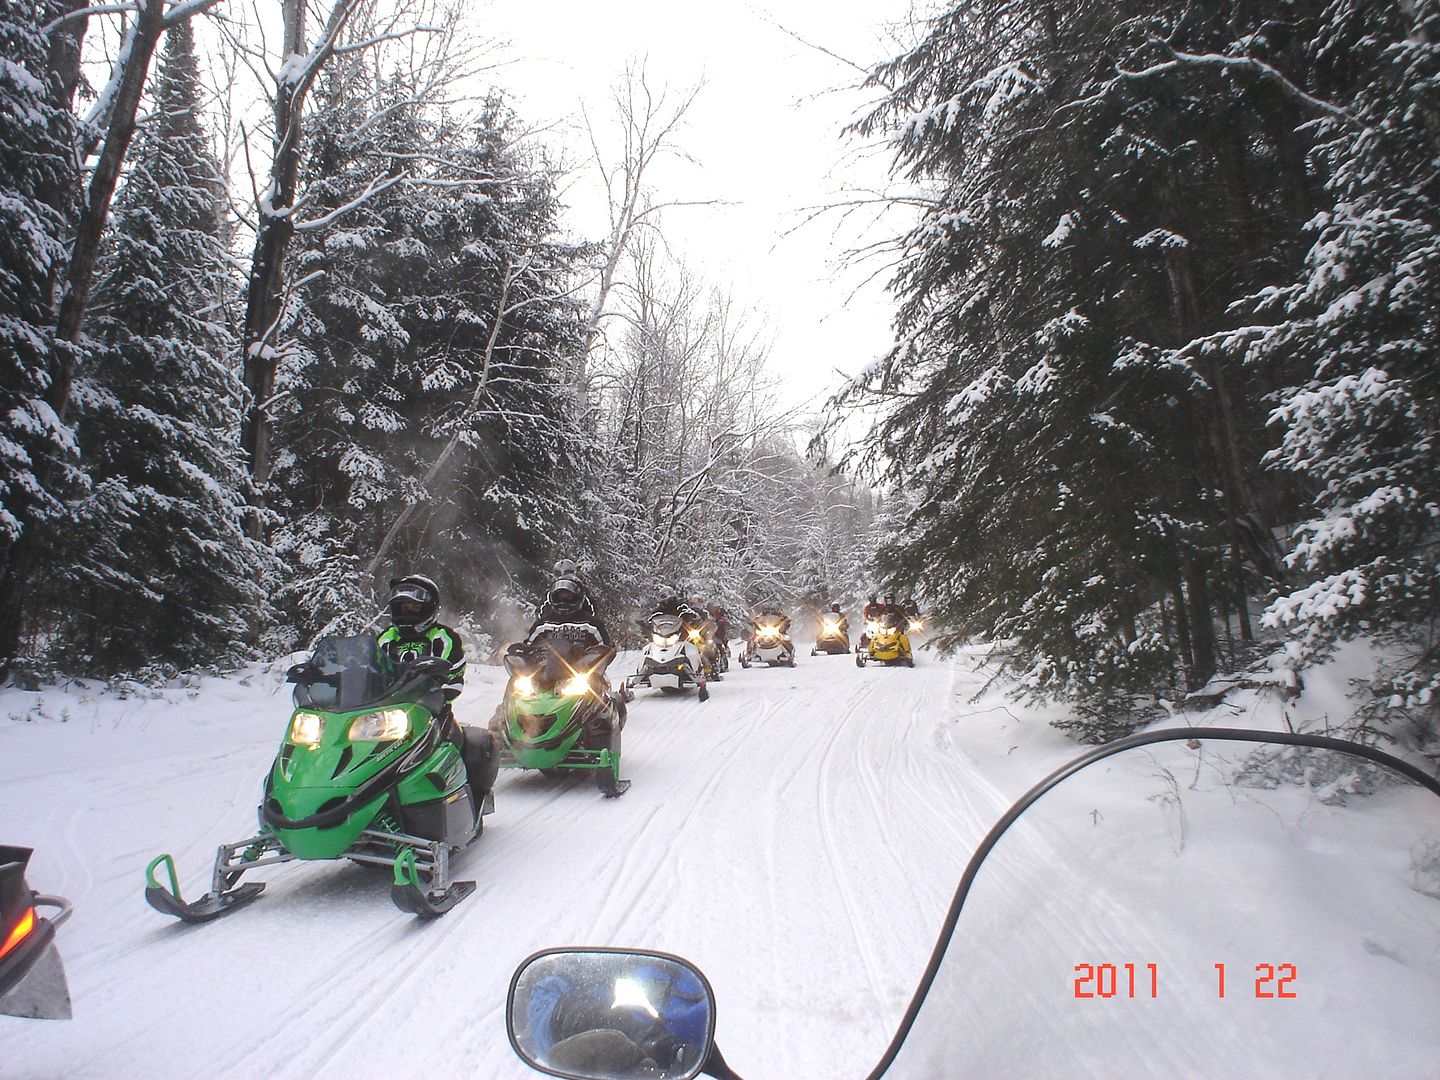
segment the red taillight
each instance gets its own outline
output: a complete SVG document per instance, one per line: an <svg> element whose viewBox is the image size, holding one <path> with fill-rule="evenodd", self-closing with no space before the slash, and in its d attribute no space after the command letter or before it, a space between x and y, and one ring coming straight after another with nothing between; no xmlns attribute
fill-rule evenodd
<svg viewBox="0 0 1440 1080"><path fill-rule="evenodd" d="M7 955L32 933L35 927L35 911L32 906L26 910L19 922L0 945L0 960Z"/></svg>

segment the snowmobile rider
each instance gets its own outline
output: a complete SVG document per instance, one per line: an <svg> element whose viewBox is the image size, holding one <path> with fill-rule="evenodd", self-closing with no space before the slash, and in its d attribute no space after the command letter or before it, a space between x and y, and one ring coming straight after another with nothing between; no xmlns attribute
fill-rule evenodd
<svg viewBox="0 0 1440 1080"><path fill-rule="evenodd" d="M868 625L872 623L879 622L883 613L877 593L868 595L867 603L862 610L862 620L866 627L862 632L858 644L861 649L868 647L869 639Z"/></svg>
<svg viewBox="0 0 1440 1080"><path fill-rule="evenodd" d="M719 682L723 677L718 667L718 654L723 645L718 632L718 623L712 617L708 606L700 594L693 593L684 601L690 609L697 613L698 621L693 628L687 625L687 632L700 649L707 675Z"/></svg>
<svg viewBox="0 0 1440 1080"><path fill-rule="evenodd" d="M575 563L571 560L561 560L554 568L555 576L524 639L509 646L506 652L532 657L540 640L548 637L561 638L585 651L599 644L611 650L609 657L590 673L597 694L603 694L606 686L605 670L614 654L613 643L607 628L599 617L593 599L583 585ZM504 709L501 703L497 715Z"/></svg>
<svg viewBox="0 0 1440 1080"><path fill-rule="evenodd" d="M545 626L587 626L593 628L602 644L609 646L612 641L607 629L598 615L594 601L582 582L576 564L571 560L561 560L554 567L555 577L526 636L524 644L530 644L536 639L541 628Z"/></svg>
<svg viewBox="0 0 1440 1080"><path fill-rule="evenodd" d="M913 597L907 596L900 605L907 630L912 624L916 624L916 629L922 621L920 609Z"/></svg>
<svg viewBox="0 0 1440 1080"><path fill-rule="evenodd" d="M777 603L769 602L758 607L752 619L752 627L749 640L753 649L755 640L755 631L761 626L778 626L782 638L788 643L789 635L790 619L780 609Z"/></svg>
<svg viewBox="0 0 1440 1080"><path fill-rule="evenodd" d="M566 975L548 975L536 982L526 1007L527 1024L532 1044L541 1060L551 1067L594 1074L656 1076L670 1069L689 1069L698 1063L710 1017L710 1001L702 984L688 970L672 971L668 965L644 964L628 973L628 981L639 993L638 1001L617 1001L613 984L583 985Z"/></svg>
<svg viewBox="0 0 1440 1080"><path fill-rule="evenodd" d="M391 582L391 594L387 606L391 624L376 640L381 660L397 665L408 661L432 655L449 661L456 666L444 685L445 708L441 721L447 737L459 734L451 704L462 692L464 680L464 650L459 635L451 628L437 622L440 597L439 588L433 580L421 575L408 575Z"/></svg>
<svg viewBox="0 0 1440 1080"><path fill-rule="evenodd" d="M821 617L822 633L829 623L834 623L836 632L848 638L848 618L842 613L840 602L831 602L829 612Z"/></svg>
<svg viewBox="0 0 1440 1080"><path fill-rule="evenodd" d="M454 715L452 704L463 689L465 665L463 645L456 630L437 622L440 599L439 588L433 580L421 575L409 575L391 582L391 596L387 606L392 625L375 642L381 664L397 665L424 657L438 657L451 662L454 667L443 685L444 705L437 715L441 736L460 750L474 798L478 801L493 788L499 765L499 761L488 733L465 728Z"/></svg>
<svg viewBox="0 0 1440 1080"><path fill-rule="evenodd" d="M657 616L667 615L679 618L688 633L692 629L703 627L706 617L704 612L696 609L680 596L678 590L666 590L652 611L640 624L647 634L651 623Z"/></svg>
<svg viewBox="0 0 1440 1080"><path fill-rule="evenodd" d="M718 604L711 604L708 610L709 616L715 625L714 638L718 647L724 648L728 646L730 640L728 618L725 608Z"/></svg>
<svg viewBox="0 0 1440 1080"><path fill-rule="evenodd" d="M912 655L911 644L907 634L908 623L902 607L897 601L894 593L885 593L883 599L880 619L883 624L894 627L898 635L901 654L907 658Z"/></svg>

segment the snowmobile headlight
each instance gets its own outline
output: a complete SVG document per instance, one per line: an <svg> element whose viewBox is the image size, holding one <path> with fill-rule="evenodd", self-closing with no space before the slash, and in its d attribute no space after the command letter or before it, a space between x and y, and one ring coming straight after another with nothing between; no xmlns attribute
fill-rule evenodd
<svg viewBox="0 0 1440 1080"><path fill-rule="evenodd" d="M778 627L770 626L765 626L758 630L758 637L770 639L779 638L779 631Z"/></svg>
<svg viewBox="0 0 1440 1080"><path fill-rule="evenodd" d="M868 632L872 634L878 633L883 629L882 624L877 621L869 621L866 625Z"/></svg>
<svg viewBox="0 0 1440 1080"><path fill-rule="evenodd" d="M535 695L536 689L533 677L526 675L520 675L515 678L513 685L513 691L516 696L522 698L529 698Z"/></svg>
<svg viewBox="0 0 1440 1080"><path fill-rule="evenodd" d="M401 739L408 733L409 726L407 714L403 709L391 708L364 714L355 718L351 723L348 736L351 741L389 741Z"/></svg>
<svg viewBox="0 0 1440 1080"><path fill-rule="evenodd" d="M666 636L655 634L653 637L653 641L656 646L663 648L670 648L679 642L679 634L673 634Z"/></svg>
<svg viewBox="0 0 1440 1080"><path fill-rule="evenodd" d="M563 685L563 693L567 696L583 696L591 690L588 673L574 673L574 675Z"/></svg>
<svg viewBox="0 0 1440 1080"><path fill-rule="evenodd" d="M319 744L323 732L324 718L321 714L307 711L298 711L293 714L288 740L295 745L314 746Z"/></svg>
<svg viewBox="0 0 1440 1080"><path fill-rule="evenodd" d="M833 632L838 631L839 625L838 620L830 619L824 619L824 628L828 631Z"/></svg>
<svg viewBox="0 0 1440 1080"><path fill-rule="evenodd" d="M921 620L915 619L908 622L908 631L913 632L919 632L923 630L923 625Z"/></svg>

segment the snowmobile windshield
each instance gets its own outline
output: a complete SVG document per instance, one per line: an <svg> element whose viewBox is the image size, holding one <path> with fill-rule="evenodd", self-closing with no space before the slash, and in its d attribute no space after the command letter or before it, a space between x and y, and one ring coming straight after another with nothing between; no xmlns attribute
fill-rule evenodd
<svg viewBox="0 0 1440 1080"><path fill-rule="evenodd" d="M1284 741L1297 736L1208 730L1197 740L1173 731L1136 735L1125 749L1097 748L1090 764L1060 770L1005 813L1006 798L992 790L972 793L968 807L942 806L922 827L936 831L936 855L966 869L925 977L888 1052L870 1079L1121 1077L1417 1078L1436 1075L1440 988L1440 783L1422 769L1324 746L1238 740L1239 735Z"/></svg>
<svg viewBox="0 0 1440 1080"><path fill-rule="evenodd" d="M352 711L377 702L385 697L400 673L381 660L375 635L327 636L317 643L305 672L297 682L293 697L297 707L336 711Z"/></svg>
<svg viewBox="0 0 1440 1080"><path fill-rule="evenodd" d="M665 614L661 614L651 617L652 634L662 637L666 637L679 634L682 629L682 620L677 616Z"/></svg>

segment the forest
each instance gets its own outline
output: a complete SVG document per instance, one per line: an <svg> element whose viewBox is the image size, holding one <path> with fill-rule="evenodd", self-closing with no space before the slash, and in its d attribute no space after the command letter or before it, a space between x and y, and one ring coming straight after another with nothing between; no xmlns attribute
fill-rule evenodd
<svg viewBox="0 0 1440 1080"><path fill-rule="evenodd" d="M778 399L763 329L726 284L703 280L664 242L664 197L649 186L645 169L671 151L690 96L650 86L638 65L625 70L593 110L618 158L600 160L613 228L601 238L571 238L560 225L562 169L493 83L459 4L343 0L320 8L296 0L274 5L275 26L245 20L243 5L201 2L7 4L4 22L3 304L5 417L0 422L0 660L11 673L166 674L301 647L323 633L370 624L394 575L423 571L441 584L449 613L482 646L523 628L557 558L576 557L609 618L625 625L665 587L696 592L740 608L769 599L815 606L854 586L877 499L804 449L807 420ZM249 105L232 91L245 72L260 73L266 93Z"/></svg>
<svg viewBox="0 0 1440 1080"><path fill-rule="evenodd" d="M0 30L0 665L11 679L166 674L275 654L372 619L394 574L428 572L474 643L502 643L542 593L553 560L574 556L617 626L666 585L743 608L770 598L803 609L886 585L919 596L942 646L983 639L1017 693L1073 703L1070 726L1089 739L1121 733L1278 653L1298 682L1344 640L1366 639L1377 651L1349 730L1434 751L1440 743L1440 167L1440 4L1430 0L1244 0L1107 4L993 0L919 9L892 57L862 57L872 103L842 135L892 155L888 201L905 225L872 251L894 297L894 347L810 417L785 406L765 333L734 283L704 280L664 238L669 195L649 182L655 160L677 150L686 93L660 93L632 66L594 112L621 152L595 158L609 196L609 231L577 238L561 227L564 169L511 106L453 0L276 0L261 12L224 0L3 0Z"/></svg>

